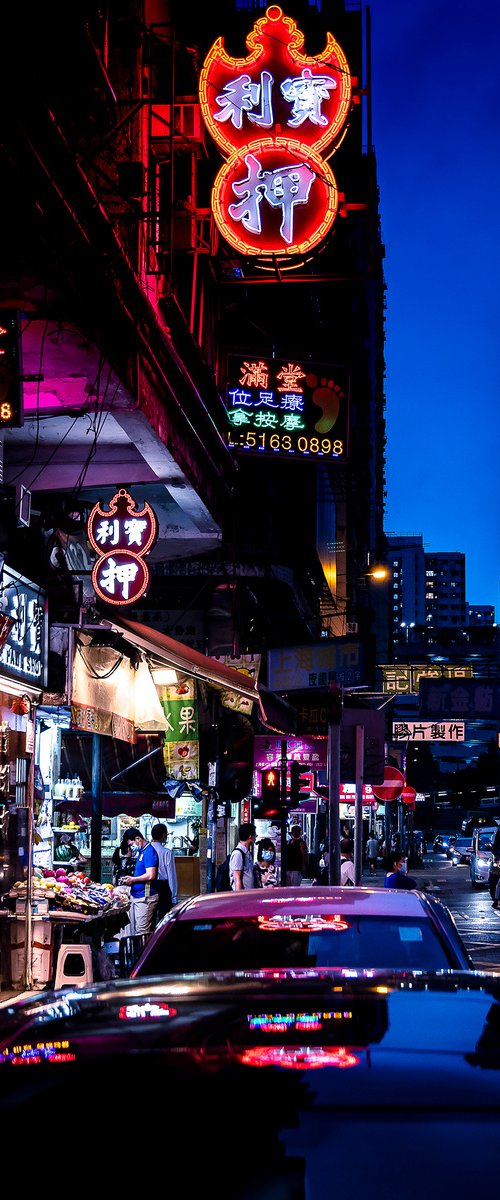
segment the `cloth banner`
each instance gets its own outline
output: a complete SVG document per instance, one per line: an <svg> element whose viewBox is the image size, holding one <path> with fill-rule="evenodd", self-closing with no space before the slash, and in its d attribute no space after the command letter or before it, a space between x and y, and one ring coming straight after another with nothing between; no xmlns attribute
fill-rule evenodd
<svg viewBox="0 0 500 1200"><path fill-rule="evenodd" d="M147 661L141 659L137 668L133 667L128 656L110 646L91 645L91 636L79 636L76 644L73 667L71 699L71 726L88 732L104 734L135 744L138 730L149 732L163 731L167 729L167 723Z"/></svg>
<svg viewBox="0 0 500 1200"><path fill-rule="evenodd" d="M199 760L198 717L196 691L196 684L194 678L187 678L183 682L158 688L166 725L164 747L164 761L167 775L171 778L187 781L199 779Z"/></svg>

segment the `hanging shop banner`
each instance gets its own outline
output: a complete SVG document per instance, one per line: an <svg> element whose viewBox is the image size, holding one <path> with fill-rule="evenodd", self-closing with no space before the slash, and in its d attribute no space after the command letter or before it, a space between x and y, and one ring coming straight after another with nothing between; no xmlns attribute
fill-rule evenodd
<svg viewBox="0 0 500 1200"><path fill-rule="evenodd" d="M309 251L327 235L335 220L339 200L336 182L323 152L327 146L329 159L337 145L351 107L353 83L345 55L331 34L327 34L325 48L316 56L303 54L304 35L277 5L270 6L247 37L248 56L234 59L225 50L222 36L218 38L207 55L200 76L199 96L204 123L226 159L217 177L212 194L212 212L222 236L241 254L282 257Z"/></svg>
<svg viewBox="0 0 500 1200"><path fill-rule="evenodd" d="M419 692L421 716L426 719L443 720L481 720L495 722L500 716L500 682L495 679L484 679L445 680L421 679Z"/></svg>
<svg viewBox="0 0 500 1200"><path fill-rule="evenodd" d="M449 741L454 742L463 742L465 738L465 723L461 721L441 720L437 722L394 721L392 728L392 741L433 742Z"/></svg>
<svg viewBox="0 0 500 1200"><path fill-rule="evenodd" d="M349 639L335 638L322 641L311 645L302 645L268 650L268 684L271 689L279 692L326 687L332 681L346 686L362 685L365 681L362 645Z"/></svg>
<svg viewBox="0 0 500 1200"><path fill-rule="evenodd" d="M164 759L167 777L192 782L199 778L199 759L198 718L195 679L187 678L182 683L159 687L159 694L166 721L164 748Z"/></svg>
<svg viewBox="0 0 500 1200"><path fill-rule="evenodd" d="M44 591L8 567L3 566L0 618L2 622L2 636L7 635L0 648L0 674L26 684L41 688L46 686L47 678L48 631L48 601Z"/></svg>
<svg viewBox="0 0 500 1200"><path fill-rule="evenodd" d="M138 731L151 732L163 732L167 724L148 665L144 660L134 667L128 656L110 646L92 645L92 636L81 634L76 640L73 665L71 699L71 726L88 732L107 735L135 744Z"/></svg>
<svg viewBox="0 0 500 1200"><path fill-rule="evenodd" d="M97 504L93 508L87 521L87 535L90 543L98 556L92 571L92 584L97 596L108 605L121 606L134 604L148 589L150 578L149 570L143 558L150 550L156 541L158 530L157 518L151 506L146 502L139 510L134 498L122 487L112 498L107 511Z"/></svg>
<svg viewBox="0 0 500 1200"><path fill-rule="evenodd" d="M471 678L473 673L472 666L464 664L440 664L436 666L425 664L401 664L381 665L383 688L383 693L418 694L419 688L419 679L424 678L452 679Z"/></svg>
<svg viewBox="0 0 500 1200"><path fill-rule="evenodd" d="M214 656L216 660L245 674L254 681L258 680L261 662L261 654L244 654L237 657L227 655L223 656ZM221 692L221 702L224 707L246 714L251 714L253 707L253 702L248 698L242 696L231 690L226 690Z"/></svg>
<svg viewBox="0 0 500 1200"><path fill-rule="evenodd" d="M277 456L299 460L346 458L348 431L349 372L346 367L313 363L305 360L258 357L254 359L230 356L228 362L228 382L226 392L229 445L236 450L254 455Z"/></svg>

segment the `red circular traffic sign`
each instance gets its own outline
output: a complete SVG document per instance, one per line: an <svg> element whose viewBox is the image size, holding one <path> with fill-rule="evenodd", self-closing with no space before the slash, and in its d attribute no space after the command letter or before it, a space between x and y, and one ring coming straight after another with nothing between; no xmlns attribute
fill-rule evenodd
<svg viewBox="0 0 500 1200"><path fill-rule="evenodd" d="M416 798L416 790L412 787L405 784L402 792L400 798L404 804L412 808L416 807L415 806Z"/></svg>
<svg viewBox="0 0 500 1200"><path fill-rule="evenodd" d="M404 790L405 783L403 774L397 769L391 766L385 766L383 783L379 784L372 784L372 790L374 795L378 800L383 802L392 801L398 798Z"/></svg>

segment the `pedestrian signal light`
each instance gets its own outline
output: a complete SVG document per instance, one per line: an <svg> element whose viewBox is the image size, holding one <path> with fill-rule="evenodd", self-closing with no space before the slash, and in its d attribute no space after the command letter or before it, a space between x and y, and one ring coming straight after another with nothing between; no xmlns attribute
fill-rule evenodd
<svg viewBox="0 0 500 1200"><path fill-rule="evenodd" d="M280 817L281 813L281 800L280 773L278 768L270 767L261 771L261 798L254 803L254 816L261 819L268 819L272 817Z"/></svg>

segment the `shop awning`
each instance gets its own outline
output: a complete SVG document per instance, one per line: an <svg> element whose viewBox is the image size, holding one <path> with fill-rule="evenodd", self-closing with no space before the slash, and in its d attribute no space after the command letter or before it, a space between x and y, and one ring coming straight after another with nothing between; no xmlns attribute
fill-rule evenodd
<svg viewBox="0 0 500 1200"><path fill-rule="evenodd" d="M111 627L135 645L158 660L162 660L165 664L225 691L231 691L256 703L259 711L259 718L264 726L277 733L292 734L297 732L297 711L275 693L246 674L169 637L151 627L121 616L120 621L110 621Z"/></svg>
<svg viewBox="0 0 500 1200"><path fill-rule="evenodd" d="M108 622L114 630L148 654L185 674L201 679L215 687L233 691L254 702L259 703L259 693L257 683L247 675L221 663L215 659L171 638L147 625L122 617L119 622L113 620Z"/></svg>

